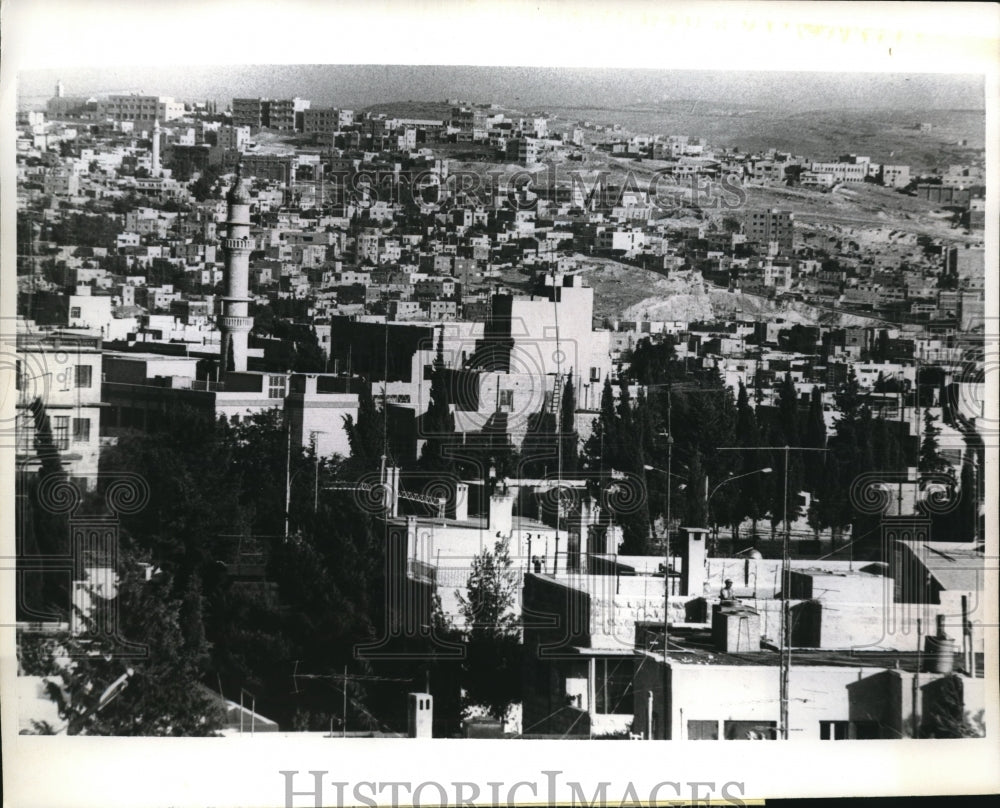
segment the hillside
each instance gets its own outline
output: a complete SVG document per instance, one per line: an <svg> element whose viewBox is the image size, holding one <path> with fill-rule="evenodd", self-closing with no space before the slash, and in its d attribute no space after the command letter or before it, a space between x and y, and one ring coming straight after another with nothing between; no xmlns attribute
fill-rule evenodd
<svg viewBox="0 0 1000 808"><path fill-rule="evenodd" d="M651 271L609 260L577 255L577 259L585 268L581 275L594 290L595 320L641 320L647 317L651 320L710 320L736 316L747 319L770 320L781 318L790 323L836 325L870 324L878 320L828 310L802 303L776 303L759 296L732 292L714 287L705 281L698 271L674 272L668 278Z"/></svg>

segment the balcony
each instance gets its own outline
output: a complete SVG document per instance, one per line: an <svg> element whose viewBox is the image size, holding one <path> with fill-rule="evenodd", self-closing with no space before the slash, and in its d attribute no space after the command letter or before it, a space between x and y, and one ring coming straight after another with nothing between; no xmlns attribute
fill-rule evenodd
<svg viewBox="0 0 1000 808"><path fill-rule="evenodd" d="M415 559L408 559L407 570L407 577L416 581L432 585L436 585L437 581L437 570L435 566Z"/></svg>
<svg viewBox="0 0 1000 808"><path fill-rule="evenodd" d="M225 315L220 318L220 325L231 331L250 331L253 325L253 318L251 317Z"/></svg>
<svg viewBox="0 0 1000 808"><path fill-rule="evenodd" d="M190 389L199 391L218 392L225 392L225 384L222 382L207 380L192 380Z"/></svg>

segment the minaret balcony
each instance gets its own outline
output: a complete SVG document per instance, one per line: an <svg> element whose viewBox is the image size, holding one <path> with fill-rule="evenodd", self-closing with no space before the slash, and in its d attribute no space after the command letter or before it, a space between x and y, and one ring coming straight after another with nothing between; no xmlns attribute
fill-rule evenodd
<svg viewBox="0 0 1000 808"><path fill-rule="evenodd" d="M253 318L239 316L223 315L220 319L220 323L223 328L231 332L247 332L251 330L253 325Z"/></svg>
<svg viewBox="0 0 1000 808"><path fill-rule="evenodd" d="M224 238L222 241L223 248L227 250L251 252L254 248L254 240L247 238Z"/></svg>

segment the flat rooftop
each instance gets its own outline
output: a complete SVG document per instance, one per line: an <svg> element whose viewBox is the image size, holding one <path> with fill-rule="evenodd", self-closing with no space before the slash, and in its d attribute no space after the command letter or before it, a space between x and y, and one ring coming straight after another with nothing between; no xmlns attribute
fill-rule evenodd
<svg viewBox="0 0 1000 808"><path fill-rule="evenodd" d="M702 628L671 628L669 639L669 661L673 664L740 666L780 666L780 652L777 646L765 644L760 652L728 653L716 650L712 640L711 630ZM919 661L924 655L919 655L914 651L873 651L800 648L792 647L791 667L870 667L896 669L912 673L918 670ZM639 649L639 653L647 653L658 660L663 661L662 646L652 650ZM976 669L980 679L983 675L984 655L976 652ZM645 632L653 635L654 627L639 625L637 629L637 638ZM955 671L959 668L956 654Z"/></svg>

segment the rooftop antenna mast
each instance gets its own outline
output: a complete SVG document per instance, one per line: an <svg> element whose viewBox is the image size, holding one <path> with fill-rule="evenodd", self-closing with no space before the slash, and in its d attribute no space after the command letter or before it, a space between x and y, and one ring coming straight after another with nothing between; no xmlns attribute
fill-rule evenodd
<svg viewBox="0 0 1000 808"><path fill-rule="evenodd" d="M553 561L553 574L558 573L558 557L559 535L561 527L562 495L563 447L563 435L561 419L562 380L561 363L562 358L559 333L559 323L558 310L560 299L557 289L555 267L551 267L552 283L552 296L554 316L556 348L555 356L557 371L553 390L554 414L556 421L557 451L557 488L556 511L555 553ZM567 540L567 570L569 557Z"/></svg>

